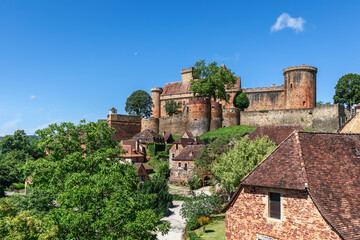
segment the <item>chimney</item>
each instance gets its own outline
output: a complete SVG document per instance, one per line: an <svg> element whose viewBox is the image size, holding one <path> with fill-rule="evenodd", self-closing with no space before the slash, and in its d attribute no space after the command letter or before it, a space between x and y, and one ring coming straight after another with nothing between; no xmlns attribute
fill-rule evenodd
<svg viewBox="0 0 360 240"><path fill-rule="evenodd" d="M136 151L139 152L140 152L139 149L139 139L137 139L136 142Z"/></svg>

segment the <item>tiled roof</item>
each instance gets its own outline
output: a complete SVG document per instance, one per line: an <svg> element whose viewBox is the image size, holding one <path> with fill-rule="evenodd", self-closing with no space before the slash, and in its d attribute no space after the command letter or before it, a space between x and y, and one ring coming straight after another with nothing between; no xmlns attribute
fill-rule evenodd
<svg viewBox="0 0 360 240"><path fill-rule="evenodd" d="M341 237L345 239L360 239L360 157L358 153L360 150L360 134L354 134L294 132L244 178L238 189L229 203L223 210L225 210L236 200L242 185L249 185L280 188L307 190L313 201L322 215Z"/></svg>
<svg viewBox="0 0 360 240"><path fill-rule="evenodd" d="M190 82L186 82L178 81L180 82L176 82L166 83L164 87L163 86L163 91L161 95L167 95L178 94L191 93L190 86Z"/></svg>
<svg viewBox="0 0 360 240"><path fill-rule="evenodd" d="M175 142L176 144L180 144L184 147L186 147L188 145L194 145L201 144L203 143L201 139L193 138L178 138Z"/></svg>
<svg viewBox="0 0 360 240"><path fill-rule="evenodd" d="M166 133L163 135L165 142L170 142L168 141L173 142L174 139L173 138L171 133Z"/></svg>
<svg viewBox="0 0 360 240"><path fill-rule="evenodd" d="M259 127L253 132L248 135L250 140L254 140L258 137L261 138L265 136L268 136L270 140L274 142L277 146L278 145L286 139L290 134L296 130L299 131L303 131L303 128L300 126L262 126L264 127Z"/></svg>
<svg viewBox="0 0 360 240"><path fill-rule="evenodd" d="M144 157L146 156L142 153L135 150L137 149L131 147L130 145L123 145L122 147L125 152L126 152L125 154L121 154L121 157Z"/></svg>
<svg viewBox="0 0 360 240"><path fill-rule="evenodd" d="M180 160L185 161L190 161L195 159L200 155L202 150L204 146L205 145L189 145L187 146L181 151L179 155L172 159L175 161L179 161Z"/></svg>
<svg viewBox="0 0 360 240"><path fill-rule="evenodd" d="M188 139L189 138L195 138L195 136L191 133L193 132L187 131L186 130L182 137L185 138L187 138L185 137L186 135Z"/></svg>
<svg viewBox="0 0 360 240"><path fill-rule="evenodd" d="M164 137L159 135L159 134L152 130L147 129L139 133L132 137L133 140L140 140L140 142L164 142Z"/></svg>
<svg viewBox="0 0 360 240"><path fill-rule="evenodd" d="M150 166L144 163L134 163L134 164L137 169L137 170L142 166L143 166L145 170L152 170L154 169Z"/></svg>

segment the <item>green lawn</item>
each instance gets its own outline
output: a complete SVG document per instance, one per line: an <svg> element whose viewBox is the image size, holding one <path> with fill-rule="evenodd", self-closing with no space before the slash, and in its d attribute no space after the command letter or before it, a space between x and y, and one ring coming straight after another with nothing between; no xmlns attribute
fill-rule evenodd
<svg viewBox="0 0 360 240"><path fill-rule="evenodd" d="M211 216L212 221L210 224L206 225L205 230L206 228L205 234L201 228L194 231L198 234L201 234L201 238L205 240L218 240L226 239L225 234L225 213L220 214Z"/></svg>
<svg viewBox="0 0 360 240"><path fill-rule="evenodd" d="M221 136L237 136L245 134L247 132L252 132L257 128L255 127L241 125L237 125L239 126L228 127L224 127L217 129L213 131L206 132L206 133L200 136L200 138L216 137Z"/></svg>

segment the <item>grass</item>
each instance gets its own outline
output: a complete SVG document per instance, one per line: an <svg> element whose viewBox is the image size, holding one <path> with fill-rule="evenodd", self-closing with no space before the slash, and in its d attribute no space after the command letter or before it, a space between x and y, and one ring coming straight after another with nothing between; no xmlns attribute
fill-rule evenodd
<svg viewBox="0 0 360 240"><path fill-rule="evenodd" d="M304 129L304 131L311 132L318 132L318 130L312 129Z"/></svg>
<svg viewBox="0 0 360 240"><path fill-rule="evenodd" d="M185 186L180 186L172 184L168 184L169 190L176 190L174 191L183 190L190 190L190 188Z"/></svg>
<svg viewBox="0 0 360 240"><path fill-rule="evenodd" d="M236 126L228 127L224 127L211 131L207 132L199 137L202 138L200 139L211 137L228 136L232 136L237 135L237 136L245 134L247 132L252 132L257 128L255 127L247 126L243 125L240 125Z"/></svg>
<svg viewBox="0 0 360 240"><path fill-rule="evenodd" d="M201 238L207 240L207 239L210 240L214 239L218 240L226 239L225 234L225 213L220 213L222 214L213 215L211 216L212 222L205 227L205 234L202 229L202 228L195 230L196 233L201 235Z"/></svg>
<svg viewBox="0 0 360 240"><path fill-rule="evenodd" d="M175 142L179 137L180 139L182 137L182 135L177 135L173 134L172 136Z"/></svg>

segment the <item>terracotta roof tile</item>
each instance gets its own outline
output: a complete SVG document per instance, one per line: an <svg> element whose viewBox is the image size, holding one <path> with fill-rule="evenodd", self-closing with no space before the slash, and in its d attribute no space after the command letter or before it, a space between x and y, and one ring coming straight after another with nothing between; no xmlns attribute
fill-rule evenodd
<svg viewBox="0 0 360 240"><path fill-rule="evenodd" d="M137 134L132 137L133 140L140 140L141 143L146 143L146 142L150 143L155 142L164 143L164 137L160 135L154 131L152 130L147 129Z"/></svg>
<svg viewBox="0 0 360 240"><path fill-rule="evenodd" d="M164 87L163 86L163 91L161 95L167 95L178 94L191 93L190 86L190 82L184 82L180 81L178 82L166 83Z"/></svg>
<svg viewBox="0 0 360 240"><path fill-rule="evenodd" d="M203 143L201 139L193 138L178 138L175 142L176 144L180 144L184 147L186 147L188 145L194 145L201 144Z"/></svg>
<svg viewBox="0 0 360 240"><path fill-rule="evenodd" d="M306 189L322 215L341 237L345 239L360 239L360 153L360 134L354 134L325 133L303 132L294 132L244 178L238 189L229 203L224 209L225 210L235 201L241 190L241 185L253 185L280 188L301 189Z"/></svg>
<svg viewBox="0 0 360 240"><path fill-rule="evenodd" d="M268 136L270 140L274 142L277 146L278 145L282 142L291 134L296 130L299 131L303 131L303 128L300 126L262 126L264 127L259 127L253 132L248 134L250 140L254 140L258 137L261 138L265 136Z"/></svg>

